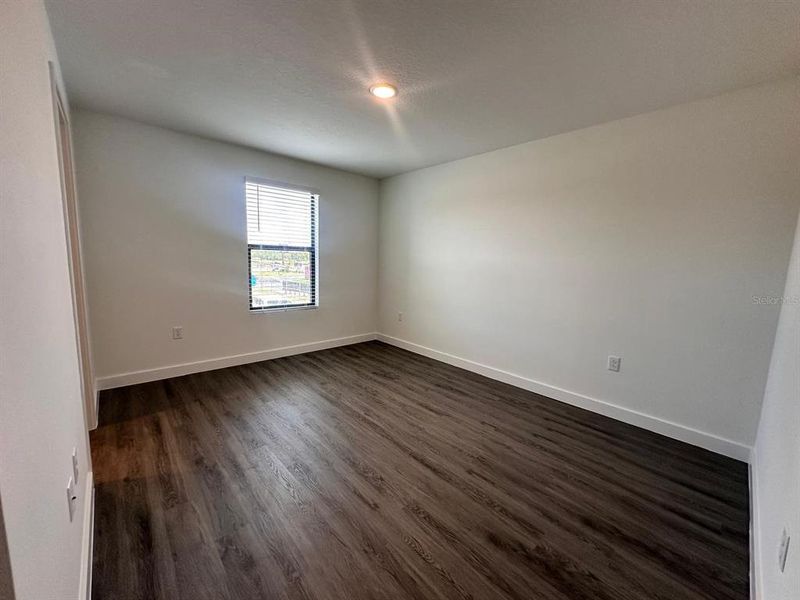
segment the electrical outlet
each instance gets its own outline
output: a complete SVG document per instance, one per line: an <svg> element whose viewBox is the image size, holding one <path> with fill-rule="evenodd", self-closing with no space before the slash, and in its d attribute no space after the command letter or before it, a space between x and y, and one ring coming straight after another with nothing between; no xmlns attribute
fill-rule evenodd
<svg viewBox="0 0 800 600"><path fill-rule="evenodd" d="M66 490L68 503L69 519L71 523L73 520L76 506L77 496L75 492L75 482L72 476L70 476Z"/></svg>
<svg viewBox="0 0 800 600"><path fill-rule="evenodd" d="M616 356L608 355L608 371L619 372L621 367L621 358Z"/></svg>
<svg viewBox="0 0 800 600"><path fill-rule="evenodd" d="M397 318L398 322L402 322L403 320L403 314L402 312L398 312L397 314Z"/></svg>
<svg viewBox="0 0 800 600"><path fill-rule="evenodd" d="M780 572L784 572L787 559L789 546L790 542L790 537L786 528L784 528L782 534L779 550L778 560Z"/></svg>
<svg viewBox="0 0 800 600"><path fill-rule="evenodd" d="M183 339L183 327L181 326L174 326L172 329L172 339L175 340L179 340Z"/></svg>
<svg viewBox="0 0 800 600"><path fill-rule="evenodd" d="M77 449L73 446L72 453L72 461L73 477L75 482L79 482L79 471L78 464Z"/></svg>

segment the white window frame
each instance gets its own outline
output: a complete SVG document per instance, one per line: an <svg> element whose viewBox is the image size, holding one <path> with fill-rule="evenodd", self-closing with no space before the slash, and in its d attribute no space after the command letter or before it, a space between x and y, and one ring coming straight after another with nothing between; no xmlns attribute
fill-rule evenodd
<svg viewBox="0 0 800 600"><path fill-rule="evenodd" d="M247 281L248 313L253 314L268 314L281 313L289 311L317 309L320 303L319 282L320 278L319 263L319 236L320 204L321 194L317 189L306 186L275 180L250 176L245 176L244 181L244 188L245 208L247 204L246 188L248 182L256 184L293 190L308 193L314 196L315 207L312 212L311 235L312 247L302 247L302 250L310 250L313 271L312 284L312 302L308 304L296 305L284 305L260 307L252 307L252 299L251 268L250 253L253 248L264 248L264 245L250 244L248 238L247 218L245 214L245 238L247 246ZM268 246L269 249L285 250L300 249L300 247L288 247Z"/></svg>

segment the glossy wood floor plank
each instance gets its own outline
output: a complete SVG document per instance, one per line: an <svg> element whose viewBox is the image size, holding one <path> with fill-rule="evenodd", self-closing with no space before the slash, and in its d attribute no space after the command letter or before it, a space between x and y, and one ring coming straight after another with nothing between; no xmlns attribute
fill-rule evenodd
<svg viewBox="0 0 800 600"><path fill-rule="evenodd" d="M368 343L102 392L100 427L91 434L96 487L94 599L445 599L742 600L748 597L748 486L746 465L378 342Z"/></svg>

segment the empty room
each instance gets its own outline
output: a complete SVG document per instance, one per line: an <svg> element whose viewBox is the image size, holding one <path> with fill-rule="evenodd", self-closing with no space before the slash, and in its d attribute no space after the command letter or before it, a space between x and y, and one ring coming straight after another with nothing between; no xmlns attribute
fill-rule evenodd
<svg viewBox="0 0 800 600"><path fill-rule="evenodd" d="M0 0L0 600L800 600L800 1L767 0Z"/></svg>

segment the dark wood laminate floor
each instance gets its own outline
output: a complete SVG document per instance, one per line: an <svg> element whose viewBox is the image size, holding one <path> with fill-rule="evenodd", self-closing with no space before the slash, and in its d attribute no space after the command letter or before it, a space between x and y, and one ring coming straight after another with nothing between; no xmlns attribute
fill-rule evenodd
<svg viewBox="0 0 800 600"><path fill-rule="evenodd" d="M748 495L746 465L378 342L362 344L103 392L100 427L91 436L96 485L93 599L438 599L576 599L617 600L746 599L748 595Z"/></svg>

